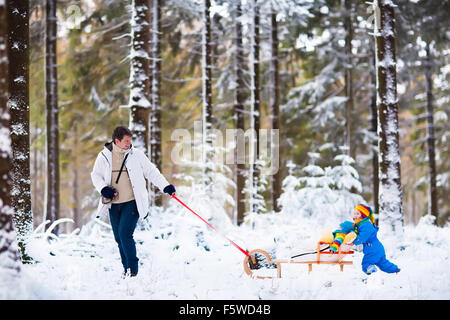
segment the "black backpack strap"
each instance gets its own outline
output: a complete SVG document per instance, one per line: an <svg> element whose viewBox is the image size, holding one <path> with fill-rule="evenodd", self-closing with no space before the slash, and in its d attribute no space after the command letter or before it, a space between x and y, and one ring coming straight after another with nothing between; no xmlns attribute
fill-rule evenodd
<svg viewBox="0 0 450 320"><path fill-rule="evenodd" d="M126 161L129 154L130 153L127 153L123 161L118 175L115 183L118 184L118 182L120 178L122 171Z"/></svg>

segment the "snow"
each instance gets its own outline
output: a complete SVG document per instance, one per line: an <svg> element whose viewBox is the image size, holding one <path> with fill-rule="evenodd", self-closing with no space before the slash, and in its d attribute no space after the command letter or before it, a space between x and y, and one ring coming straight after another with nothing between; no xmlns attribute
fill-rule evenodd
<svg viewBox="0 0 450 320"><path fill-rule="evenodd" d="M9 129L4 127L0 127L0 155L4 158L7 156L11 156L12 152L11 147L10 133Z"/></svg>
<svg viewBox="0 0 450 320"><path fill-rule="evenodd" d="M362 255L359 251L354 254L354 265L346 266L341 273L336 265L314 265L312 273L308 274L306 266L300 265L282 269L286 278L257 280L249 277L243 272L242 264L244 255L210 229L206 229L197 218L180 209L170 213L166 212L151 218L152 228L148 230L134 232L141 264L138 278L121 279L121 267L116 246L111 233L97 230L88 233L83 230L80 235L70 235L49 243L43 238L33 241L31 253L40 259L40 263L22 266L21 290L17 289L13 297L8 290L0 290L0 298L15 299L161 299L268 299L450 299L450 273L447 263L450 255L447 245L449 229L432 226L426 217L416 227L406 226L404 243L398 243L397 239L379 235L387 250L388 257L403 269L399 274L386 274L379 271L368 277L363 274L360 267ZM300 219L296 222L271 215L267 215L257 223L257 229L253 230L246 226L229 228L227 233L241 245L275 251L278 257L286 257L313 249L317 236L315 228L320 221ZM270 221L279 223L275 229ZM6 276L2 271L0 278Z"/></svg>
<svg viewBox="0 0 450 320"><path fill-rule="evenodd" d="M189 299L216 300L343 299L365 300L370 299L450 299L450 277L448 241L450 226L436 227L432 216L424 216L417 226L406 225L401 239L385 228L380 228L379 237L386 249L387 257L402 269L399 274L387 274L379 271L367 277L361 270L362 251L355 251L352 265L346 265L342 273L337 265L314 265L310 274L306 265L287 265L283 270L283 279L251 279L243 270L244 254L172 198L165 208L154 208L149 218L139 223L134 235L140 260L139 275L135 278L123 278L119 254L108 221L98 222L94 220L71 233L57 236L51 233L52 226L46 230L41 226L35 230L28 246L29 254L39 263L22 265L19 278L9 276L7 272L0 271L0 284L16 281L13 291L2 289L10 286L0 285L0 299L73 299L92 300L101 299L114 300L159 299L172 300ZM281 213L253 214L242 226L235 226L222 208L224 201L209 201L204 194L199 196L197 191L181 186L177 189L179 198L218 230L246 250L261 249L267 251L274 258L289 258L293 255L314 250L324 230L333 230L340 221L352 219L352 206L364 199L349 192L344 184L340 190L327 186L313 187L314 181L337 169L345 169L350 161L341 157L342 164L332 168L308 170L315 175L311 177L289 177L285 179ZM351 171L343 170L345 179L357 179ZM274 268L260 272L275 273ZM298 189L303 182L308 187ZM66 219L59 223L71 223Z"/></svg>
<svg viewBox="0 0 450 320"><path fill-rule="evenodd" d="M408 225L392 229L386 222L400 221L401 217L381 216L379 237L386 249L387 257L401 268L400 274L387 274L380 271L367 277L361 270L362 252L357 250L352 257L353 265L347 266L340 272L339 267L331 265L314 265L311 274L305 265L288 265L283 270L283 279L251 279L243 270L244 255L226 240L174 200L169 199L165 208L153 208L150 217L139 223L134 235L140 260L139 275L135 278L121 278L122 270L118 249L108 222L94 220L68 234L61 233L57 236L51 232L58 223L71 223L70 219L61 219L47 228L45 223L34 230L28 243L28 252L38 263L20 265L20 272L13 272L4 264L0 264L0 299L81 299L85 300L186 299L244 300L303 299L339 300L408 299L450 299L450 277L448 240L450 225L436 227L432 216L424 216L416 226ZM261 249L267 251L274 258L286 258L299 253L314 251L318 241L325 230L333 230L341 221L351 219L353 206L365 201L361 195L363 188L356 170L351 166L355 160L341 154L334 159L339 165L323 168L313 163L301 169L301 176L294 176L295 165L289 164L290 173L283 183L283 193L280 198L281 213L259 214L249 212L242 226L236 226L226 214L228 208L234 206L234 198L225 192L215 192L210 195L202 194L198 186L187 187L177 186L177 196L224 234L246 250ZM319 77L290 92L291 101L284 108L293 109L305 102L318 115L312 120L314 125L326 126L346 102L346 97L333 95L324 100L327 87L334 81L338 59L333 59L322 71ZM130 89L130 98L140 107L151 107L150 103L138 84L148 80L141 71L142 63L131 64L130 80L137 82ZM200 167L211 169L216 183L214 190L222 191L231 187L232 181L215 169L216 161ZM400 191L395 184L385 184L381 186L381 201L396 206ZM387 76L388 94L381 98L388 104L397 103L394 78ZM210 79L207 72L211 67L203 53L203 106L205 111L208 98L205 85ZM128 59L149 58L147 51L138 48L143 43L135 39ZM0 149L10 153L9 132L0 129ZM385 68L396 66L392 51L377 64ZM391 180L399 177L396 168L392 165L385 175ZM392 134L397 131L397 119L390 119L387 132ZM312 43L307 37L298 39L297 46L307 48ZM98 98L96 91L92 88L92 99L98 101L98 110L107 108ZM398 153L389 152L387 158L393 164L400 160ZM13 236L2 232L0 236L0 246ZM202 47L205 54L208 34L202 32ZM214 131L203 121L204 128L196 131L203 133ZM146 7L136 7L132 15L137 17ZM129 124L134 130L141 131L146 128L138 124ZM198 178L185 175L184 180L193 184ZM143 26L132 20L133 33ZM388 28L381 30L383 35L390 35L394 31ZM24 130L19 125L11 129L17 134ZM274 275L275 269L255 271ZM9 101L11 110L18 107L16 101ZM396 139L387 142L398 150ZM325 31L320 42L332 36ZM324 6L320 10L326 15L329 10ZM265 203L258 197L259 205L265 208ZM311 158L319 158L321 154L310 154ZM324 144L319 150L325 149L332 144ZM387 213L400 212L397 207ZM448 119L443 113L439 119Z"/></svg>
<svg viewBox="0 0 450 320"><path fill-rule="evenodd" d="M68 234L53 235L52 231L56 223L46 227L49 221L35 229L28 241L28 253L38 263L21 265L19 276L15 276L5 269L0 270L0 299L129 300L163 299L168 300L254 300L307 299L314 300L421 299L450 299L450 277L448 241L450 226L436 227L432 216L424 216L417 226L405 225L400 235L382 224L385 217L380 216L379 238L386 249L387 257L402 269L399 274L387 274L379 271L367 277L361 270L362 251L356 251L352 257L353 265L346 265L342 273L337 265L314 265L310 274L306 265L284 265L282 279L253 279L244 272L243 261L247 257L220 234L223 234L245 250L261 249L268 252L272 258L289 258L296 254L314 251L324 231L334 230L340 222L351 219L353 206L365 200L358 194L361 187L358 175L352 166L354 160L344 154L335 158L337 164L333 167L321 167L311 164L296 171L295 164L289 163L289 174L283 182L283 191L280 201L281 212L261 214L251 212L241 226L235 226L224 208L233 205L233 199L225 199L226 193L202 191L202 185L194 185L198 178L185 176L185 185L177 186L177 197L220 232L215 231L173 199L168 199L165 208L153 208L149 217L139 223L134 235L140 264L138 277L123 279L119 253L108 221L93 220ZM212 178L219 183L215 189L224 190L226 176ZM255 270L258 275L262 273L275 275L276 269ZM60 219L58 223L70 223L71 219Z"/></svg>

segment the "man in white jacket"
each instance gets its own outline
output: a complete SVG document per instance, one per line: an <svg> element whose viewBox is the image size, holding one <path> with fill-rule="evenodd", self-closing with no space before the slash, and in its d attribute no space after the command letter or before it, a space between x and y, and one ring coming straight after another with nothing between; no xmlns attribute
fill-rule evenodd
<svg viewBox="0 0 450 320"><path fill-rule="evenodd" d="M139 218L145 218L149 211L149 195L146 185L147 180L169 195L175 194L175 187L167 181L157 168L142 151L133 147L131 143L132 132L124 126L118 126L112 134L113 141L105 144L104 148L98 155L91 173L91 178L95 188L102 194L97 213L97 217L102 216L108 212L115 239L118 245L122 263L124 268L124 275L136 276L138 272L138 261L133 234Z"/></svg>

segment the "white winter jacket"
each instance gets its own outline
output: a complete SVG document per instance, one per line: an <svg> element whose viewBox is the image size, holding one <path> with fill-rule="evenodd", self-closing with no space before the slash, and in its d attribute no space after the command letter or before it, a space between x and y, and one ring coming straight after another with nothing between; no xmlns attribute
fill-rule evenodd
<svg viewBox="0 0 450 320"><path fill-rule="evenodd" d="M142 151L131 146L127 153L129 154L125 163L124 170L127 170L131 183L140 218L144 218L148 215L149 209L150 201L145 179L157 186L162 191L169 183L154 164L152 163ZM96 190L100 193L105 186L111 185L112 165L112 141L105 144L104 149L98 154L91 174L91 178ZM100 199L96 216L100 217L106 214L111 207L111 203L103 204L101 198Z"/></svg>

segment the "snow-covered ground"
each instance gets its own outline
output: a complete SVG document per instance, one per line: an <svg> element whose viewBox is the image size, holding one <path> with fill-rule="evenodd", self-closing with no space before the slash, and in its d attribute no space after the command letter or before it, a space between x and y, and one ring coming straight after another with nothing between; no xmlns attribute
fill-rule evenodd
<svg viewBox="0 0 450 320"><path fill-rule="evenodd" d="M450 252L448 242L450 227L440 228L433 226L429 217L424 217L417 226L405 226L403 235L395 238L383 230L379 231L379 237L386 249L387 257L401 268L400 274L387 274L380 271L368 276L362 273L360 263L363 254L356 251L353 257L354 264L346 267L342 273L337 265L313 265L313 272L309 274L307 265L289 266L281 279L251 279L244 272L243 265L244 255L226 240L181 206L174 204L164 211L155 213L144 223L140 224L135 233L135 237L140 265L139 275L134 278L121 279L122 268L117 247L110 230L98 223L93 222L83 227L79 234L65 235L50 241L41 233L36 233L29 246L30 252L39 263L22 266L20 284L13 290L4 290L5 286L0 286L0 298L5 299L212 299L252 299L446 299L450 299ZM320 219L268 214L255 218L253 226L249 223L236 228L226 219L210 219L216 227L247 250L259 248L278 258L288 258L293 255L314 250L322 230L334 228L332 224L325 223ZM8 280L8 274L1 273L0 282ZM209 217L215 213L198 212Z"/></svg>

